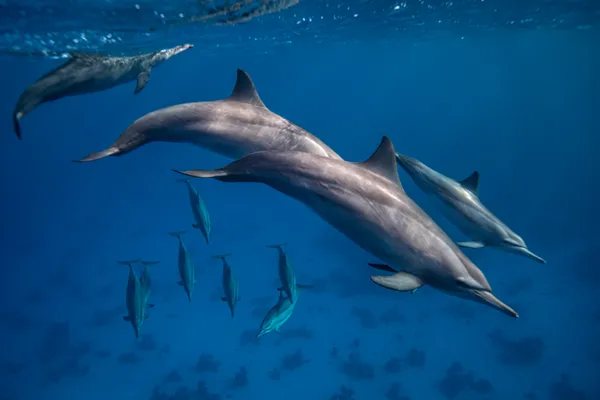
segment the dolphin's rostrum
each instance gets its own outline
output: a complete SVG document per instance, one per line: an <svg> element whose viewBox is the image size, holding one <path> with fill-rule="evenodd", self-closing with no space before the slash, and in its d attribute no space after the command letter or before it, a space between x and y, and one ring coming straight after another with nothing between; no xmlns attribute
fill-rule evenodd
<svg viewBox="0 0 600 400"><path fill-rule="evenodd" d="M68 61L40 78L30 86L20 95L13 113L13 127L18 138L22 139L20 120L26 115L43 103L54 101L64 97L102 91L131 81L136 80L135 94L139 93L149 81L151 69L175 55L193 47L190 43L155 52L133 56L114 57L79 53L73 53Z"/></svg>
<svg viewBox="0 0 600 400"><path fill-rule="evenodd" d="M405 193L399 180L393 143L385 136L377 150L366 162L353 163L302 152L286 152L264 151L252 153L222 168L214 170L195 170L179 172L188 176L203 178L214 178L226 182L260 182L304 203L330 224L362 248L388 264L401 269L392 282L385 279L373 279L378 284L396 290L412 290L426 284L452 295L484 303L514 317L519 316L514 310L495 297L485 276L462 252L452 240Z"/></svg>

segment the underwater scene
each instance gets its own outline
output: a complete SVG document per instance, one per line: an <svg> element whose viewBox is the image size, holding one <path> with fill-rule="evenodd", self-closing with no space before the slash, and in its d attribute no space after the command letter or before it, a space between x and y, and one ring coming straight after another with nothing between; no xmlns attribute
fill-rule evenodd
<svg viewBox="0 0 600 400"><path fill-rule="evenodd" d="M0 0L0 178L2 182L0 301L0 400L491 400L600 400L600 264L595 253L600 247L600 158L600 1L591 0Z"/></svg>

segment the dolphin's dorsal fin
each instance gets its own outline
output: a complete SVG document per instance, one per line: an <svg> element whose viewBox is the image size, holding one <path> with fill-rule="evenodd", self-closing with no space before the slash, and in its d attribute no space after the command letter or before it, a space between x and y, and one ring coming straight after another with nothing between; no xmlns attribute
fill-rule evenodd
<svg viewBox="0 0 600 400"><path fill-rule="evenodd" d="M395 150L391 141L387 136L383 136L379 146L375 152L365 161L359 164L377 174L383 176L400 187L403 188L398 175Z"/></svg>
<svg viewBox="0 0 600 400"><path fill-rule="evenodd" d="M259 96L252 80L248 74L244 71L238 68L237 73L237 78L235 86L231 95L227 100L231 100L250 104L261 107L266 108Z"/></svg>
<svg viewBox="0 0 600 400"><path fill-rule="evenodd" d="M477 195L479 180L479 173L478 171L474 171L470 176L459 182L462 187L468 190L474 194Z"/></svg>

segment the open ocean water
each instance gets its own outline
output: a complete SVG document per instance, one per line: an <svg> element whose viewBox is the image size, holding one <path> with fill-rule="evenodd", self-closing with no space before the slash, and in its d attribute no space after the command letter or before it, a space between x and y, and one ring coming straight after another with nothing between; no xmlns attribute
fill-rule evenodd
<svg viewBox="0 0 600 400"><path fill-rule="evenodd" d="M0 0L0 178L2 182L0 288L0 400L102 400L256 400L600 400L599 211L600 149L600 2L595 0L319 1ZM411 294L386 290L372 283L369 262L380 262L299 202L264 185L191 179L212 220L209 245L195 228L187 190L172 169L220 168L233 160L189 143L152 143L124 155L86 163L72 162L110 145L135 120L154 110L183 103L220 100L232 94L238 67L249 73L266 107L314 134L347 161L363 161L373 153L385 134L398 152L418 159L446 176L462 181L476 170L480 173L479 199L548 264L488 247L462 250L485 274L497 296L520 313L516 320L491 308L426 287ZM21 120L22 141L14 135L12 114L20 94L39 77L63 64L72 52L124 56L151 52L186 43L195 46L154 69L145 89L134 96L135 80L110 89L45 103ZM267 245L283 242L299 283L312 286L297 298L293 314L281 329L256 339L262 319L279 298L278 254ZM138 339L125 317L128 268L117 261L140 259L161 262L148 268L152 278L147 314ZM407 193L455 241L471 240L446 219L434 202L401 167L398 174ZM167 233L185 230L181 237L195 266L196 282L191 303L178 283L178 241ZM230 252L228 260L239 284L239 298L233 319L223 298L222 263L212 256ZM134 264L135 273L142 274L142 263Z"/></svg>

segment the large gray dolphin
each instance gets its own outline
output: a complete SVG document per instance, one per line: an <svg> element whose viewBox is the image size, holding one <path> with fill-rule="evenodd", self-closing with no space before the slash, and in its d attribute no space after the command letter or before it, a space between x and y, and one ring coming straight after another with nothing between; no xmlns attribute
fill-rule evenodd
<svg viewBox="0 0 600 400"><path fill-rule="evenodd" d="M185 183L188 189L189 200L195 222L192 226L196 229L200 230L205 238L207 244L210 244L210 239L211 223L210 216L206 207L205 203L196 190L191 184L188 179L181 179L177 181Z"/></svg>
<svg viewBox="0 0 600 400"><path fill-rule="evenodd" d="M489 305L513 317L519 316L516 312L493 295L489 284L484 275L462 252L434 221L406 195L399 180L393 143L385 136L377 150L369 159L361 163L353 163L302 152L278 152L266 151L250 154L220 169L206 170L176 171L188 176L203 178L213 178L226 182L258 182L263 183L305 204L331 225L366 251L389 264L403 269L392 277L373 277L374 282L394 290L411 291L426 284L452 295L462 297Z"/></svg>
<svg viewBox="0 0 600 400"><path fill-rule="evenodd" d="M94 161L109 156L119 156L132 151L145 144L153 142L177 142L190 143L230 158L238 158L249 153L263 150L302 151L339 159L339 156L319 139L303 129L269 110L261 100L249 75L244 71L238 69L236 82L232 95L224 100L181 104L157 110L142 117L129 126L113 144L103 151L92 153L80 160L80 162Z"/></svg>
<svg viewBox="0 0 600 400"><path fill-rule="evenodd" d="M449 220L460 229L463 233L471 238L473 242L458 242L459 246L469 248L480 248L484 246L489 246L524 256L545 264L546 261L529 250L523 239L515 233L482 204L478 196L479 174L476 170L467 178L458 182L432 169L418 160L396 153L397 163L402 166L418 186L429 195L438 200L442 210Z"/></svg>
<svg viewBox="0 0 600 400"><path fill-rule="evenodd" d="M139 93L149 81L151 69L172 57L192 47L191 43L155 52L133 56L113 57L98 55L74 53L68 61L40 78L30 86L20 95L13 113L13 123L15 132L18 138L22 138L19 120L43 103L53 101L65 97L102 91L131 81L136 80L135 94Z"/></svg>

